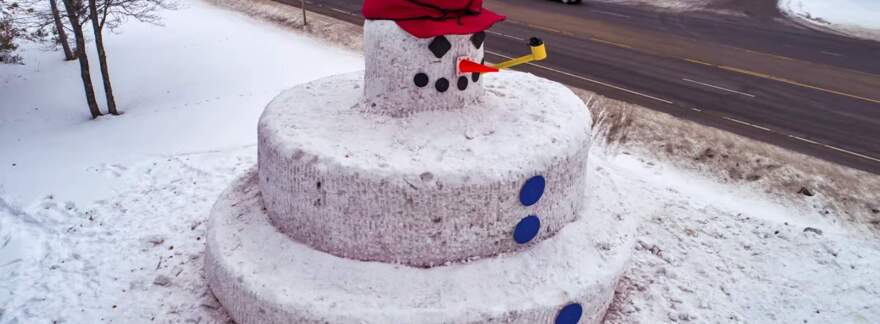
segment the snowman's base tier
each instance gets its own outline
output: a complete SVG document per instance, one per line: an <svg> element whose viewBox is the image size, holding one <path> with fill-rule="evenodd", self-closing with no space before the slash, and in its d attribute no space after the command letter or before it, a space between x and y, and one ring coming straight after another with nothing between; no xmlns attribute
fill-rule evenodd
<svg viewBox="0 0 880 324"><path fill-rule="evenodd" d="M485 94L479 101L456 110L423 112L400 118L361 110L363 86L362 72L322 79L285 91L267 107L259 123L259 181L265 206L272 222L280 231L313 248L344 258L428 267L492 256L525 248L550 237L577 218L583 207L586 165L589 147L591 117L582 100L560 84L517 71L484 76ZM521 200L521 192L527 181L535 176L542 176L545 184L540 199L527 207ZM533 214L540 222L538 233L524 244L515 241L514 232L521 221Z"/></svg>
<svg viewBox="0 0 880 324"><path fill-rule="evenodd" d="M213 292L238 324L299 323L438 323L456 324L471 323L574 324L578 318L570 317L557 321L560 312L571 315L572 304L578 304L583 311L579 324L601 323L619 280L629 263L633 237L627 226L609 215L585 215L562 229L553 237L517 253L505 254L473 262L430 268L420 268L376 262L365 262L337 257L311 248L277 231L263 207L256 172L252 171L236 181L221 196L212 211L208 229L206 263L207 279Z"/></svg>

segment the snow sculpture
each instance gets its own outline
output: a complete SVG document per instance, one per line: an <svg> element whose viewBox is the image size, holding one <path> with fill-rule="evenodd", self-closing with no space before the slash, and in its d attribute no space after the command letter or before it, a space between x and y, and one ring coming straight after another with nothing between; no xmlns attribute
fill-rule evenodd
<svg viewBox="0 0 880 324"><path fill-rule="evenodd" d="M581 100L562 85L521 72L485 73L546 56L541 41L532 40L533 55L492 66L484 64L485 30L504 18L482 8L482 1L368 0L364 1L366 71L330 77L286 90L268 105L259 123L259 166L238 180L221 196L212 211L207 244L206 270L210 288L238 323L600 323L629 257L627 244L597 244L594 235L618 231L606 215L584 215L587 158L590 142L591 116Z"/></svg>

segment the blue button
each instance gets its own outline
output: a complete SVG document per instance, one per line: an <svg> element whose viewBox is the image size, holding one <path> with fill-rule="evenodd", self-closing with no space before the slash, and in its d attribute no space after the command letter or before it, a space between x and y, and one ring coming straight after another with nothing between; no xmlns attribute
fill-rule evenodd
<svg viewBox="0 0 880 324"><path fill-rule="evenodd" d="M583 310L581 305L577 303L573 303L566 306L560 310L555 320L555 324L575 324L579 321L582 316Z"/></svg>
<svg viewBox="0 0 880 324"><path fill-rule="evenodd" d="M526 243L530 241L537 236L540 229L540 220L536 215L531 215L522 219L516 226L513 234L514 238L517 243L522 244Z"/></svg>
<svg viewBox="0 0 880 324"><path fill-rule="evenodd" d="M525 206L529 206L533 205L539 201L543 194L545 189L545 181L544 177L539 175L540 176L535 176L526 181L521 190L520 195L520 199L521 203Z"/></svg>

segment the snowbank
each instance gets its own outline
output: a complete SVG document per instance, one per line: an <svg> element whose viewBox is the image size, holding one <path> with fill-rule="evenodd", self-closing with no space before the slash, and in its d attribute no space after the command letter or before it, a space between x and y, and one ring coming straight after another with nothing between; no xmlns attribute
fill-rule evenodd
<svg viewBox="0 0 880 324"><path fill-rule="evenodd" d="M863 38L880 40L880 2L873 0L840 0L836 1L818 0L780 0L779 5L783 12L791 16L819 26L826 27L847 34Z"/></svg>
<svg viewBox="0 0 880 324"><path fill-rule="evenodd" d="M5 193L0 194L0 323L150 323L226 323L228 317L207 289L203 269L205 223L210 207L223 189L256 162L256 121L265 104L282 89L319 77L363 68L361 56L233 13L192 1L189 8L164 13L166 28L133 23L108 39L119 102L126 115L90 121L80 95L76 63L60 63L60 56L29 45L23 53L27 66L0 66L0 185ZM708 322L779 323L868 323L880 317L880 247L876 241L851 232L844 225L792 206L819 203L816 196L795 202L768 197L754 186L723 184L638 155L596 146L590 156L589 213L643 219L634 267L626 277L607 320L611 323Z"/></svg>

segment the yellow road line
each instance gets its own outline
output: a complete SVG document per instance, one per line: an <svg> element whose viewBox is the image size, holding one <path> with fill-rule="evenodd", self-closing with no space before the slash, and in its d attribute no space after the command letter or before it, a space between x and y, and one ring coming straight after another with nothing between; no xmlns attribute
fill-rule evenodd
<svg viewBox="0 0 880 324"><path fill-rule="evenodd" d="M623 44L594 37L589 38L594 41L618 47L629 48L627 49L631 49L633 48L629 45Z"/></svg>
<svg viewBox="0 0 880 324"><path fill-rule="evenodd" d="M753 54L764 55L784 60L791 61L795 61L795 59L788 57L780 55L751 50L749 49L734 47L735 46L723 45L726 47L734 49L741 49L745 50L745 51Z"/></svg>
<svg viewBox="0 0 880 324"><path fill-rule="evenodd" d="M515 36L497 32L486 30L487 33L492 34L498 35L504 37L514 39L520 41L525 41L525 39L521 38Z"/></svg>
<svg viewBox="0 0 880 324"><path fill-rule="evenodd" d="M526 25L526 26L534 28L552 32L560 34L565 35L573 36L573 34L560 30L552 28L539 25L535 25L523 22L522 24Z"/></svg>
<svg viewBox="0 0 880 324"><path fill-rule="evenodd" d="M669 104L673 104L673 102L638 92L613 85L574 74L533 63L526 64L531 65L543 69L583 80L637 95ZM880 163L880 159L819 142L797 136L782 134L791 138L837 151L864 159ZM775 133L772 129L725 116L721 116L721 118L736 123ZM724 68L726 67L703 62L698 60L688 59L684 59L694 63ZM503 58L510 59L510 57L499 53L487 50L486 52ZM760 73L743 70L740 72L751 75L760 76ZM690 110L698 112L703 112L703 110L698 108L690 108ZM806 85L801 85L819 90L826 91L826 90ZM865 100L880 103L880 102L872 99L862 98ZM767 75L763 75L774 80L777 78Z"/></svg>
<svg viewBox="0 0 880 324"><path fill-rule="evenodd" d="M686 61L693 63L709 66L714 66L713 64L701 61L695 59L685 58Z"/></svg>
<svg viewBox="0 0 880 324"><path fill-rule="evenodd" d="M637 48L631 45L610 41L594 37L593 34L578 34L550 27L534 24L524 21L509 19L508 21L523 25L529 27L560 34L573 37L580 38L587 35L591 40L615 46L634 50L656 56L675 58L675 56L671 56L666 54L662 54L651 50L641 48ZM802 62L816 64L821 64L808 61L803 61L799 59L771 53L759 51L723 44L715 44L733 50L741 50L752 54L770 57L782 60L794 62ZM834 67L834 68L861 75L874 78L879 75L843 67ZM699 63L698 60L693 63ZM690 60L686 58L684 60ZM704 65L710 65L708 63ZM825 91L825 89L820 90ZM851 95L846 95L852 97Z"/></svg>
<svg viewBox="0 0 880 324"><path fill-rule="evenodd" d="M668 104L673 104L673 102L671 101L656 97L636 91L617 86L611 84L577 75L575 74L563 71L546 66L534 63L528 63L525 65L530 65L539 68L585 81L597 84L622 91ZM487 50L484 52L494 55L507 59L512 59L511 57L492 51Z"/></svg>
<svg viewBox="0 0 880 324"><path fill-rule="evenodd" d="M880 104L880 99L869 98L834 90L824 88L803 83L796 81L774 76L767 74L729 66L708 63L693 59L687 58L683 60L693 63L714 67L728 71L747 75L760 78L767 79L792 85L811 89L856 99L873 103Z"/></svg>

